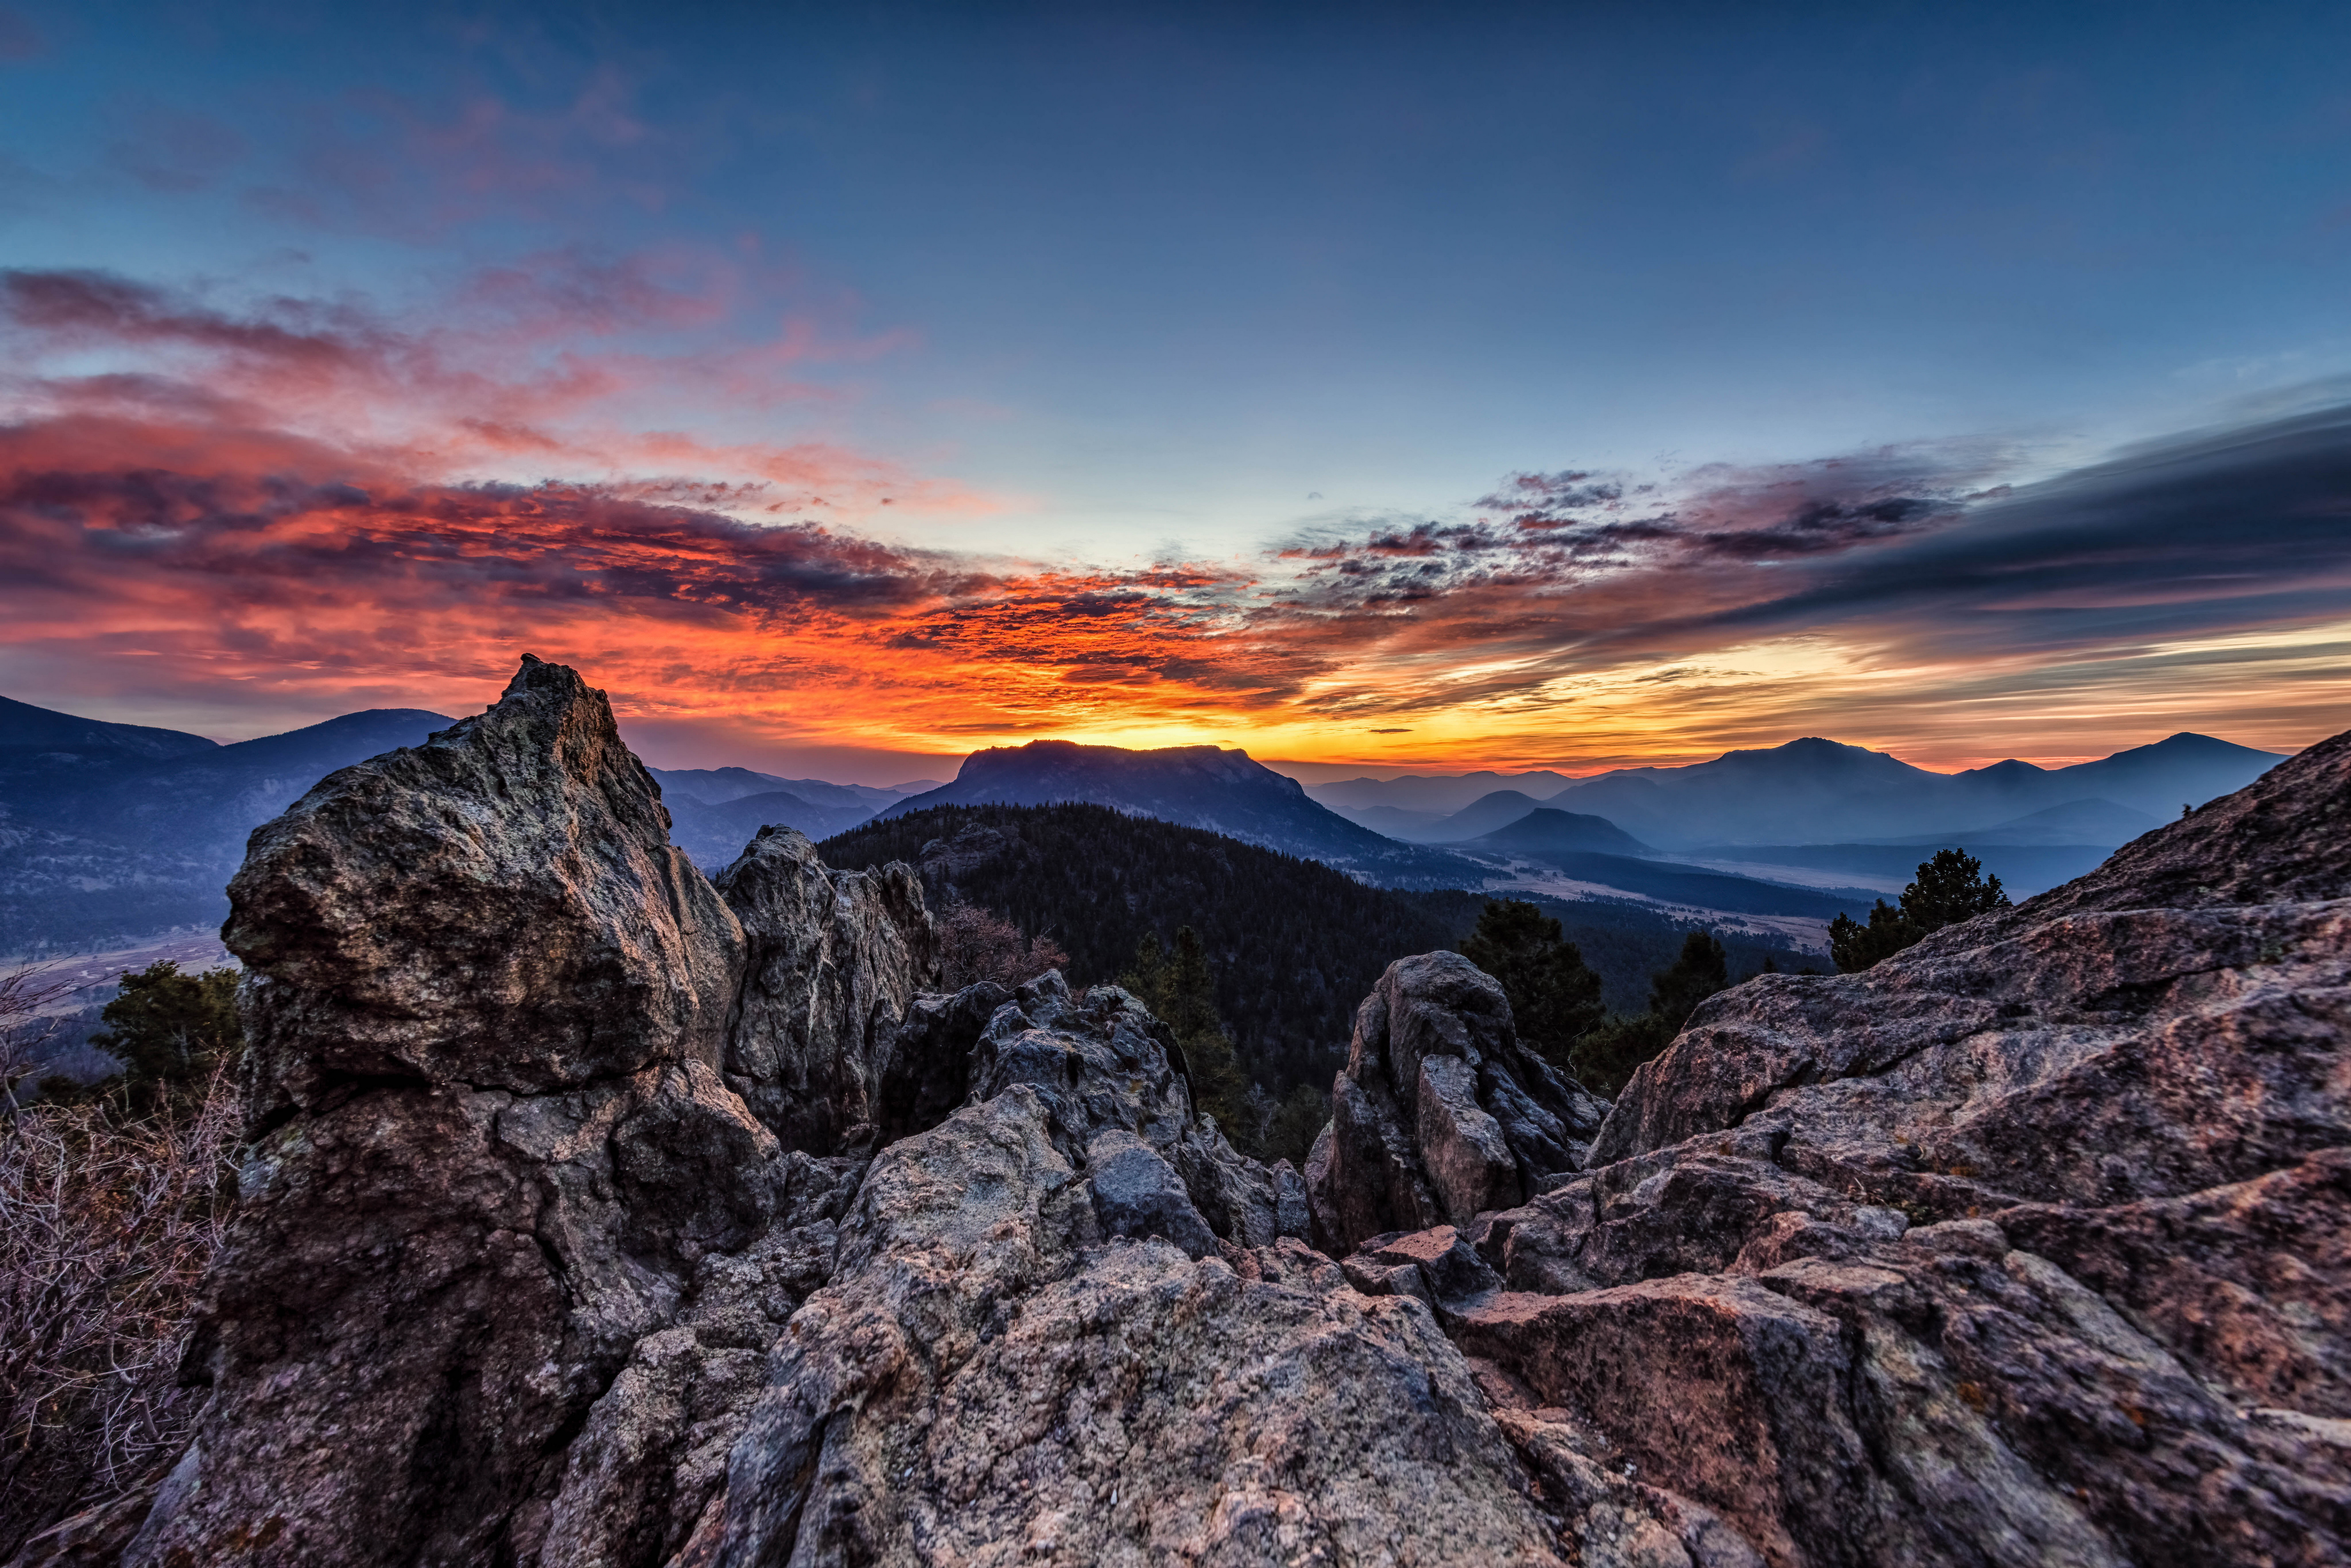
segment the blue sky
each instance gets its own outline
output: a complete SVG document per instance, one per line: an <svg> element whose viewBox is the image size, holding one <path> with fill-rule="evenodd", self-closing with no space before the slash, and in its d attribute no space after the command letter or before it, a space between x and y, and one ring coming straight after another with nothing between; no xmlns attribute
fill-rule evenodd
<svg viewBox="0 0 2351 1568"><path fill-rule="evenodd" d="M1464 516L1511 474L1586 468L1665 478L1900 448L1986 483L2056 476L2124 444L2331 402L2351 361L2351 11L2291 5L1187 7L49 5L11 0L0 26L0 265L30 271L99 270L231 313L365 311L377 322L473 321L490 277L520 277L576 310L512 351L547 367L581 345L668 366L747 341L780 343L769 371L694 386L665 371L608 392L606 421L703 443L818 444L903 476L898 497L824 497L831 522L894 546L1125 570L1154 561L1231 562L1394 524ZM466 455L453 480L587 478L579 457L526 449ZM136 369L149 348L76 341L46 370ZM577 281L632 268L663 303L635 316Z"/></svg>

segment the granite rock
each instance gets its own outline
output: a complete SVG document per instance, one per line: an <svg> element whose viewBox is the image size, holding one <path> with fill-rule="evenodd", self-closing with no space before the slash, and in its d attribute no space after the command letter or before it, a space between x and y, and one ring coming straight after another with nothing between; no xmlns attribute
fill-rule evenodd
<svg viewBox="0 0 2351 1568"><path fill-rule="evenodd" d="M1519 1043L1507 998L1499 984L1458 954L1437 951L1392 963L1358 1012L1348 1063L1333 1082L1332 1123L1311 1154L1305 1178L1317 1243L1342 1254L1373 1235L1445 1223L1466 1223L1479 1211L1513 1206L1579 1167L1608 1107Z"/></svg>

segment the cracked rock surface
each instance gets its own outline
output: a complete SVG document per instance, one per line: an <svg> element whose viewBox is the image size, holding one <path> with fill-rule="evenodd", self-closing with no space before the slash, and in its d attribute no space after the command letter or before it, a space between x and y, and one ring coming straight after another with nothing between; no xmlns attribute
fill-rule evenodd
<svg viewBox="0 0 2351 1568"><path fill-rule="evenodd" d="M1173 1037L1130 995L1061 980L935 993L936 939L910 873L831 873L796 833L766 830L714 886L669 846L659 792L576 674L528 660L497 706L427 743L333 775L252 841L228 934L246 963L252 1144L187 1375L213 1389L196 1442L152 1497L111 1502L30 1543L19 1563L559 1565L1554 1563L1633 1568L2345 1563L2351 1551L2351 737L2323 744L2040 899L1945 931L1861 976L1761 977L1712 999L1611 1108L1520 1047L1500 988L1454 953L1400 959L1364 1002L1327 1128L1304 1175L1240 1156L1196 1110Z"/></svg>
<svg viewBox="0 0 2351 1568"><path fill-rule="evenodd" d="M1373 1238L1345 1266L1361 1288L1419 1295L1467 1354L1583 1562L1677 1563L2338 1563L2351 1559L2351 737L2306 751L2242 792L2139 840L2078 883L1946 931L1860 975L1757 979L1710 1000L1612 1108L1581 1171L1529 1201L1451 1228Z"/></svg>

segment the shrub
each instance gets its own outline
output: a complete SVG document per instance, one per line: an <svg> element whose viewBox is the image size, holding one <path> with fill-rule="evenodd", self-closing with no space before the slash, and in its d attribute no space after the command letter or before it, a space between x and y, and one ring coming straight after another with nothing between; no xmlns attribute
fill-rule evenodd
<svg viewBox="0 0 2351 1568"><path fill-rule="evenodd" d="M120 1092L90 1103L32 1104L0 1122L0 1557L12 1553L26 1536L70 1512L146 1484L184 1447L204 1394L178 1387L176 1373L193 1318L195 1293L221 1243L235 1137L235 1098L217 1070L207 1082L143 1115Z"/></svg>
<svg viewBox="0 0 2351 1568"><path fill-rule="evenodd" d="M942 949L943 982L952 990L987 979L1011 988L1069 963L1068 955L1054 942L1041 935L1026 938L1014 922L972 904L951 904L937 922Z"/></svg>

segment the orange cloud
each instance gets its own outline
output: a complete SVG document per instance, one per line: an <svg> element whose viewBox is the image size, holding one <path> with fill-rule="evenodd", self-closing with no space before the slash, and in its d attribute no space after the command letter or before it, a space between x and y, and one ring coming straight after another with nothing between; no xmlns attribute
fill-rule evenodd
<svg viewBox="0 0 2351 1568"><path fill-rule="evenodd" d="M1212 738L1276 756L1379 763L1587 767L1690 757L1822 731L1939 764L2090 755L2190 727L2284 747L2344 727L2351 605L2344 410L2160 444L2033 486L2003 487L1998 452L1908 449L1760 469L1705 468L1661 480L1569 471L1518 476L1455 517L1384 521L1280 543L1238 565L1175 560L1122 572L879 543L856 517L987 507L986 497L825 442L713 441L632 418L755 384L789 403L797 364L887 348L789 327L737 356L621 345L632 333L696 332L733 319L744 278L674 257L599 267L560 256L474 280L448 306L459 324L405 325L351 304L277 300L237 310L98 274L0 274L15 362L15 422L0 426L0 656L16 690L207 705L253 731L368 706L471 706L524 649L590 669L628 716L692 727L730 722L768 737L928 753L1048 734L1149 745ZM483 476L518 459L570 480L521 485Z"/></svg>

